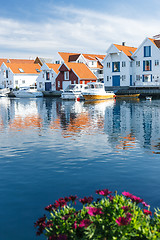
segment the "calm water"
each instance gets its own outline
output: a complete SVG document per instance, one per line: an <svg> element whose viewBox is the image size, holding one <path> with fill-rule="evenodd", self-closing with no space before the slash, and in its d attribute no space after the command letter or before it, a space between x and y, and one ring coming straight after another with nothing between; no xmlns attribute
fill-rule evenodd
<svg viewBox="0 0 160 240"><path fill-rule="evenodd" d="M14 99L0 98L0 208L0 239L3 240L22 240L45 239L42 237L36 237L34 226L34 222L44 214L44 207L61 197L67 196L71 194L76 194L80 197L94 195L95 189L107 188L112 191L116 190L120 193L125 190L143 198L148 203L153 207L160 207L160 131L160 100L144 101L120 101L110 100L93 104L81 102L66 102L59 99Z"/></svg>

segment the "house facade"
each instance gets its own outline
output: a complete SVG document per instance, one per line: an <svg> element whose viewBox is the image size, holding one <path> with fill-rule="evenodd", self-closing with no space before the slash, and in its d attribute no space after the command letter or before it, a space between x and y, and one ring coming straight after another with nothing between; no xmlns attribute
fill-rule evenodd
<svg viewBox="0 0 160 240"><path fill-rule="evenodd" d="M146 38L134 53L132 56L134 60L133 71L133 81L135 86L140 86L144 87L151 86L159 86L160 84L160 40L151 38Z"/></svg>
<svg viewBox="0 0 160 240"><path fill-rule="evenodd" d="M56 82L55 80L59 72L58 70L60 66L60 64L54 64L48 63L44 63L41 68L41 72L38 77L37 80L37 90L42 91L55 91L56 89Z"/></svg>
<svg viewBox="0 0 160 240"><path fill-rule="evenodd" d="M57 75L56 82L56 91L65 90L69 84L87 84L87 83L92 81L93 82L97 81L97 79L96 75L92 73L92 72L84 63L80 63L74 62L75 63L67 62L69 63L65 63L61 64L61 65L58 70L59 70L59 74Z"/></svg>
<svg viewBox="0 0 160 240"><path fill-rule="evenodd" d="M12 89L22 87L24 87L36 85L36 81L38 76L41 71L40 70L40 65L38 64L30 63L32 62L26 63L21 62L17 63L13 63L9 62L5 63L3 62L1 66L0 79L0 86L2 86L2 88L8 88Z"/></svg>
<svg viewBox="0 0 160 240"><path fill-rule="evenodd" d="M87 65L90 69L96 76L97 77L97 81L103 82L104 75L103 74L103 66L102 61L105 57L105 55L95 54L91 54L75 53L59 52L59 54L65 63L66 62L72 62L83 63Z"/></svg>
<svg viewBox="0 0 160 240"><path fill-rule="evenodd" d="M132 57L133 54L136 50L136 48L127 46L126 47L124 42L122 45L112 44L107 51L107 55L106 56L102 62L103 63L104 79L104 83L105 87L117 87L132 86L133 84L133 61L134 61Z"/></svg>

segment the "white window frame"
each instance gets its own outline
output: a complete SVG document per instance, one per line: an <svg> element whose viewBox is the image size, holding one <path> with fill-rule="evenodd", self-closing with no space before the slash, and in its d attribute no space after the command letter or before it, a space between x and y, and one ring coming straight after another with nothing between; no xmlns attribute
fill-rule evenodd
<svg viewBox="0 0 160 240"><path fill-rule="evenodd" d="M136 67L140 67L140 61L136 61Z"/></svg>
<svg viewBox="0 0 160 240"><path fill-rule="evenodd" d="M67 72L64 72L64 80L69 80L69 71L65 71Z"/></svg>

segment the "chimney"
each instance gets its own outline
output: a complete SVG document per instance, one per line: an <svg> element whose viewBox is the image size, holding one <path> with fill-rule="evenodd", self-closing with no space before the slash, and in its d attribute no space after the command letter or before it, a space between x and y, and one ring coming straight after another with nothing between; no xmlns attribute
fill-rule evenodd
<svg viewBox="0 0 160 240"><path fill-rule="evenodd" d="M125 42L122 42L122 46L125 46Z"/></svg>

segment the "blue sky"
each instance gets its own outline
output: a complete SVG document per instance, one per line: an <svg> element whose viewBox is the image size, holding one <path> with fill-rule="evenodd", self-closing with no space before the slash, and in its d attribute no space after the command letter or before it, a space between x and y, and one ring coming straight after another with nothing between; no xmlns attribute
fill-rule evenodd
<svg viewBox="0 0 160 240"><path fill-rule="evenodd" d="M137 47L146 38L160 33L159 22L159 18L160 0L144 1L133 0L135 1L117 0L112 1L104 0L97 1L93 0L83 0L79 1L73 0L58 1L50 0L28 0L24 1L16 0L8 0L1 4L0 13L0 58L5 57L26 58L39 56L57 58L57 52L60 51L77 52L96 53L105 54L110 44L114 43L121 44L121 42L125 41L127 45Z"/></svg>

